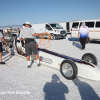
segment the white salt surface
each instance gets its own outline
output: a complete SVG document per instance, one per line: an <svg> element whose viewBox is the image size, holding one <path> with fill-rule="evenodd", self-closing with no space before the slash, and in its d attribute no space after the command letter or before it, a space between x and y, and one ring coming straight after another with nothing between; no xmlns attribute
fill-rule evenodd
<svg viewBox="0 0 100 100"><path fill-rule="evenodd" d="M7 65L0 65L0 100L100 100L100 81L94 81L79 77L78 77L73 80L68 80L64 78L58 70L42 65L40 66L42 67L37 67L37 64L34 62L31 69L27 68L27 63L26 58L24 58L20 57L17 62L14 65L11 64L18 58L18 56L13 56L9 59L9 57L4 51L3 56L3 61L8 62L8 64L9 66L12 65L11 67L8 67ZM81 47L79 42L78 39L70 38L70 35L69 35L65 38L67 39L53 40L51 42L51 47L47 49L49 50L66 55L72 57L76 58L81 59L82 55L86 53L92 53L97 57L98 61L98 66L100 69L100 42L93 42L86 45L86 50L82 51L81 52ZM39 39L35 39L37 40L38 43L39 41Z"/></svg>

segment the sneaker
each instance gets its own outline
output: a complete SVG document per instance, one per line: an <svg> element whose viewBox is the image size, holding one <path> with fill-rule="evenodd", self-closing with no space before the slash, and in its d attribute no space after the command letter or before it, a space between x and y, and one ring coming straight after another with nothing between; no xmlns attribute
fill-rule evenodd
<svg viewBox="0 0 100 100"><path fill-rule="evenodd" d="M37 67L40 67L41 65L42 64L37 64Z"/></svg>
<svg viewBox="0 0 100 100"><path fill-rule="evenodd" d="M0 64L7 64L4 62L0 62Z"/></svg>
<svg viewBox="0 0 100 100"><path fill-rule="evenodd" d="M31 65L26 66L29 68L31 68Z"/></svg>
<svg viewBox="0 0 100 100"><path fill-rule="evenodd" d="M80 50L85 50L85 48L83 48Z"/></svg>

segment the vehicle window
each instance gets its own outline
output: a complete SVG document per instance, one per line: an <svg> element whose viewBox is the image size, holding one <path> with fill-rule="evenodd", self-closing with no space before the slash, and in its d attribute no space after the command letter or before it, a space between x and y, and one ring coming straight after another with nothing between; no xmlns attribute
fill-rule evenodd
<svg viewBox="0 0 100 100"><path fill-rule="evenodd" d="M52 30L52 28L48 25L46 23L46 29L48 30Z"/></svg>
<svg viewBox="0 0 100 100"><path fill-rule="evenodd" d="M81 21L79 27L81 27L82 23Z"/></svg>
<svg viewBox="0 0 100 100"><path fill-rule="evenodd" d="M72 26L72 28L77 28L79 24L79 22L74 22Z"/></svg>
<svg viewBox="0 0 100 100"><path fill-rule="evenodd" d="M100 27L100 22L96 22L96 27Z"/></svg>
<svg viewBox="0 0 100 100"><path fill-rule="evenodd" d="M53 29L64 29L58 24L49 24L51 25Z"/></svg>
<svg viewBox="0 0 100 100"><path fill-rule="evenodd" d="M87 24L85 25L91 28L94 27L94 22L84 22Z"/></svg>

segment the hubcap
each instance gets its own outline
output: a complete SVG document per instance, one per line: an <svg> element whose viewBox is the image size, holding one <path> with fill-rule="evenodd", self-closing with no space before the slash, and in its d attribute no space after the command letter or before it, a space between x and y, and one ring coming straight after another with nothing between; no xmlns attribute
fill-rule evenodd
<svg viewBox="0 0 100 100"><path fill-rule="evenodd" d="M94 65L94 60L90 57L86 56L86 58L85 56L83 60L88 61L86 62L93 63Z"/></svg>
<svg viewBox="0 0 100 100"><path fill-rule="evenodd" d="M64 63L62 67L62 71L65 76L67 77L71 77L73 74L73 70L72 66L68 63Z"/></svg>

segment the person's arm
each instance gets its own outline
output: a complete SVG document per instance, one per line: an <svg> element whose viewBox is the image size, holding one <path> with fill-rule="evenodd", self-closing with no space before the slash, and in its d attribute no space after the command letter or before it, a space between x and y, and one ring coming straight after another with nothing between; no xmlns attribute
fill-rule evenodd
<svg viewBox="0 0 100 100"><path fill-rule="evenodd" d="M1 37L1 39L7 46L7 43L3 37Z"/></svg>
<svg viewBox="0 0 100 100"><path fill-rule="evenodd" d="M88 30L88 39L89 37L89 28ZM87 26L87 28L88 28L88 27Z"/></svg>
<svg viewBox="0 0 100 100"><path fill-rule="evenodd" d="M80 36L80 32L78 32L78 39Z"/></svg>
<svg viewBox="0 0 100 100"><path fill-rule="evenodd" d="M19 39L19 40L24 41L26 39L20 38Z"/></svg>
<svg viewBox="0 0 100 100"><path fill-rule="evenodd" d="M88 33L88 39L89 37L89 31Z"/></svg>
<svg viewBox="0 0 100 100"><path fill-rule="evenodd" d="M78 38L80 38L81 27L80 26L78 34Z"/></svg>
<svg viewBox="0 0 100 100"><path fill-rule="evenodd" d="M32 35L36 36L45 35L47 33L45 32L43 33L35 33Z"/></svg>

